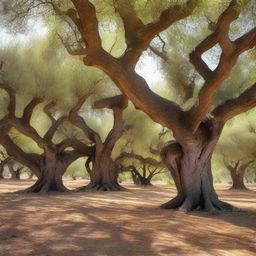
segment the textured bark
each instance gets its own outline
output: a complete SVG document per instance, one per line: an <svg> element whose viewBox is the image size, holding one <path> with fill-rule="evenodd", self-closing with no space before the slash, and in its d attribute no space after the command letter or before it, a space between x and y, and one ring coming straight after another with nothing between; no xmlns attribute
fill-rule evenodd
<svg viewBox="0 0 256 256"><path fill-rule="evenodd" d="M65 192L69 190L64 186L63 182L62 177L67 167L60 161L58 161L57 157L55 157L51 155L50 157L42 157L40 165L41 174L35 184L25 190L24 192L30 192L34 193L39 192L39 193L54 192Z"/></svg>
<svg viewBox="0 0 256 256"><path fill-rule="evenodd" d="M93 165L92 169L90 173L90 182L88 185L78 189L80 191L96 190L103 191L117 191L125 189L118 183L118 171L111 157L111 155L112 151L107 150L104 148L101 150L97 150L100 151L96 153L95 160L93 161Z"/></svg>
<svg viewBox="0 0 256 256"><path fill-rule="evenodd" d="M218 125L215 129L213 126L209 127L208 125L201 125L201 134L197 137L196 141L192 140L189 144L181 146L178 142L174 141L165 146L162 150L161 155L164 162L170 170L177 189L177 197L162 205L163 208L171 209L179 208L181 210L186 212L195 209L203 209L211 212L215 212L218 210L235 210L235 208L230 205L219 200L213 186L213 181L211 167L211 159L213 151L220 135L222 129L222 125Z"/></svg>
<svg viewBox="0 0 256 256"><path fill-rule="evenodd" d="M91 129L86 123L82 117L78 115L78 112L85 101L89 95L85 95L79 99L77 105L72 108L69 115L69 120L75 125L79 128L83 130L84 134L94 143L95 147L95 151L93 155L90 155L85 165L86 169L90 176L91 181L88 185L78 189L78 191L96 190L107 191L118 191L124 188L118 184L118 170L111 156L114 147L116 143L123 134L123 125L122 114L123 110L127 107L128 101L126 97L122 95L118 95L113 97L102 99L94 103L93 108L98 109L108 108L113 110L114 119L114 123L112 128L106 138L104 142L103 142L98 133ZM90 168L90 162L92 162L92 168Z"/></svg>
<svg viewBox="0 0 256 256"><path fill-rule="evenodd" d="M231 175L232 179L232 183L233 183L231 188L229 189L243 190L247 190L247 189L244 183L244 174L243 174L240 172L236 173L235 175Z"/></svg>

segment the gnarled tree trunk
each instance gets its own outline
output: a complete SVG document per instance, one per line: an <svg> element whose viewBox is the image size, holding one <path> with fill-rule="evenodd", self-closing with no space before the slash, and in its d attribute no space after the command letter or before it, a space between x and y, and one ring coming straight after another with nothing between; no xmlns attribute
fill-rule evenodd
<svg viewBox="0 0 256 256"><path fill-rule="evenodd" d="M171 142L162 149L161 155L164 162L170 170L176 186L177 188L177 197L162 205L162 207L167 209L178 208L181 210L186 212L195 209L204 209L208 211L214 212L217 210L234 210L235 208L227 203L220 201L214 189L211 167L211 160L212 154L221 132L222 127L220 127L214 131L208 130L204 130L208 136L198 136L196 140L192 140L186 145L181 146L178 142L174 141Z"/></svg>
<svg viewBox="0 0 256 256"><path fill-rule="evenodd" d="M123 190L123 188L118 182L118 170L115 165L114 162L111 157L111 151L107 150L103 145L103 149L98 152L96 152L96 156L94 161L93 162L93 166L91 171L90 172L90 182L88 185L78 189L80 191L94 190L105 191L114 191Z"/></svg>
<svg viewBox="0 0 256 256"><path fill-rule="evenodd" d="M25 190L24 192L32 192L36 193L37 192L41 193L52 192L65 192L69 190L64 186L62 178L63 175L66 170L67 166L63 164L60 160L58 160L56 156L51 156L49 157L42 157L40 165L41 174L35 184Z"/></svg>

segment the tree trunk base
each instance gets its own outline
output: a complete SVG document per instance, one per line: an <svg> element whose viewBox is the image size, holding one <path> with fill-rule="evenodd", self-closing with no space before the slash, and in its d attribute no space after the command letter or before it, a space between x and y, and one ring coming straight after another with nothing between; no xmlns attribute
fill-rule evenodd
<svg viewBox="0 0 256 256"><path fill-rule="evenodd" d="M201 202L196 205L193 205L192 201L190 199L180 195L177 196L166 203L161 205L160 207L164 209L178 209L178 210L186 213L193 210L201 210L209 212L213 214L217 214L219 212L223 211L234 212L241 211L240 209L235 207L228 203L224 202L220 200L215 196L212 196L212 197L205 200L201 200Z"/></svg>
<svg viewBox="0 0 256 256"><path fill-rule="evenodd" d="M98 184L93 184L91 183L87 185L76 189L76 191L80 192L93 191L122 191L127 190L124 187L116 183L110 184L104 184L102 183Z"/></svg>
<svg viewBox="0 0 256 256"><path fill-rule="evenodd" d="M40 194L52 192L67 192L71 191L62 184L51 183L51 184L48 182L38 180L35 184L28 188L24 190L19 191L16 193L40 193Z"/></svg>

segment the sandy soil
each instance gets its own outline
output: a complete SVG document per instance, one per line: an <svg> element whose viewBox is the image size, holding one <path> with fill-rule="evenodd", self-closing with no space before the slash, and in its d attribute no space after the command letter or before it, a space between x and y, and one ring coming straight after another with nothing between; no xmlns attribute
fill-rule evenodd
<svg viewBox="0 0 256 256"><path fill-rule="evenodd" d="M0 185L0 256L114 256L143 256L184 255L245 256L256 255L256 186L250 186L254 191L244 192L228 191L226 186L217 186L217 191L221 198L244 210L243 212L231 213L223 213L217 216L212 216L206 213L193 212L188 215L178 211L160 209L158 206L173 197L176 189L167 185L158 185L148 188L139 188L128 184L124 185L130 190L123 192L105 192L94 193L90 192L42 195L13 194L12 192L26 187L31 184L31 181L16 182L12 181L2 181ZM85 181L65 181L68 187L73 188L83 185Z"/></svg>

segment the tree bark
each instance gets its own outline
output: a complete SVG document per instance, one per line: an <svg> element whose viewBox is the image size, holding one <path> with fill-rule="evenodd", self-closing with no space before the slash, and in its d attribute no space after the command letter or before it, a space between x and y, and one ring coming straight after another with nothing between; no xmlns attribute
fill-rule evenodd
<svg viewBox="0 0 256 256"><path fill-rule="evenodd" d="M233 178L232 179L233 184L231 188L230 189L244 190L248 190L247 189L244 183L244 177L242 175L238 174L235 174L237 175Z"/></svg>
<svg viewBox="0 0 256 256"><path fill-rule="evenodd" d="M40 165L41 174L35 184L25 190L24 192L40 193L55 192L63 192L70 191L64 186L63 182L62 177L67 167L65 164L63 164L61 160L58 160L56 156L48 156L46 157L42 157Z"/></svg>
<svg viewBox="0 0 256 256"><path fill-rule="evenodd" d="M230 172L230 173L232 180L232 185L230 189L244 190L248 190L245 185L244 182L244 178L246 170L254 161L254 160L245 161L239 160L236 162L234 166L231 165L227 163L227 162L224 157L224 163L226 167Z"/></svg>
<svg viewBox="0 0 256 256"><path fill-rule="evenodd" d="M2 166L0 166L0 179L4 179L3 173L4 171L4 167Z"/></svg>
<svg viewBox="0 0 256 256"><path fill-rule="evenodd" d="M90 183L87 185L78 189L78 191L87 191L91 190L106 191L119 191L124 189L118 182L118 170L115 165L113 159L112 161L111 155L112 149L111 151L107 150L103 145L103 149L96 152L96 156L94 162L93 160L93 165L92 169L90 173Z"/></svg>
<svg viewBox="0 0 256 256"><path fill-rule="evenodd" d="M4 179L4 166L0 165L0 179Z"/></svg>
<svg viewBox="0 0 256 256"><path fill-rule="evenodd" d="M231 173L232 183L233 183L230 189L243 190L248 190L245 185L244 182L245 169L240 167L239 166L238 170L232 170Z"/></svg>
<svg viewBox="0 0 256 256"><path fill-rule="evenodd" d="M211 157L221 132L222 127L207 129L207 126L202 129L202 134L197 136L196 140L192 140L186 145L181 146L178 142L173 141L167 145L162 149L161 154L163 161L170 170L177 189L177 196L168 202L162 205L162 208L169 209L173 209L178 208L183 211L187 212L196 209L203 209L211 212L215 212L218 210L235 210L235 208L227 203L223 202L219 200L214 188L211 167Z"/></svg>

